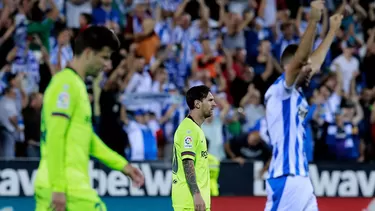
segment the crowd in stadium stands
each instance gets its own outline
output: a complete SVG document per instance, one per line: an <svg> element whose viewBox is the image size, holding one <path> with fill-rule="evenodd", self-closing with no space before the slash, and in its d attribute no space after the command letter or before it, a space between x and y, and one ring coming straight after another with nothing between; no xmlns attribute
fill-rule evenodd
<svg viewBox="0 0 375 211"><path fill-rule="evenodd" d="M2 0L0 18L0 85L2 96L0 100L0 157L39 157L39 149L41 110L44 92L51 78L68 65L73 56L74 37L91 25L104 25L112 29L118 36L122 47L112 55L112 64L108 64L98 77L87 75L85 80L92 104L94 116L92 120L95 130L109 147L131 160L170 160L173 155L173 136L177 126L189 111L183 100L178 100L189 87L203 84L210 87L218 105L213 116L201 126L209 142L209 152L221 160L229 159L242 164L247 160L268 160L271 152L268 142L268 132L265 123L264 95L268 87L284 72L278 61L281 54L288 44L298 43L309 21L309 1L299 0L113 0ZM375 86L375 3L367 0L326 0L326 8L321 22L317 28L314 49L319 46L329 27L329 16L336 12L344 14L343 23L319 74L313 78L309 88L304 90L311 106L305 121L306 131L305 151L309 161L342 161L367 162L375 159ZM137 100L125 103L124 99L130 96Z"/></svg>

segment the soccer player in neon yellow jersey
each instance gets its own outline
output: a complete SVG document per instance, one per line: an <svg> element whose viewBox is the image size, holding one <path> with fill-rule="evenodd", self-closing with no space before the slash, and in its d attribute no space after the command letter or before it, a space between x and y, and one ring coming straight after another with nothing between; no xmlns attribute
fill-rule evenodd
<svg viewBox="0 0 375 211"><path fill-rule="evenodd" d="M49 210L62 211L105 211L106 207L90 184L88 168L89 164L89 157L93 156L111 168L122 172L130 177L135 185L140 186L144 184L144 178L140 170L130 165L124 158L107 147L93 131L91 119L92 112L84 81L86 74L96 75L104 66L110 62L110 56L113 51L119 48L119 41L112 31L105 27L93 26L88 28L79 35L75 41L75 55L69 67L62 70L53 77L45 93L42 112L41 135L41 159L38 170L35 183L36 211L45 211Z"/></svg>
<svg viewBox="0 0 375 211"><path fill-rule="evenodd" d="M188 90L186 96L186 101L190 111L189 115L181 123L175 132L172 167L173 176L172 177L172 203L175 211L209 211L211 206L210 203L210 173L206 139L201 127L206 118L212 116L213 110L216 105L209 88L205 86L195 86Z"/></svg>

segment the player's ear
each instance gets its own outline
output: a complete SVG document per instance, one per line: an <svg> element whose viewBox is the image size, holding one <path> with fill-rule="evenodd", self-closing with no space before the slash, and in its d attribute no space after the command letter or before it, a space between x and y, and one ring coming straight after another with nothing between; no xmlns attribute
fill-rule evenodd
<svg viewBox="0 0 375 211"><path fill-rule="evenodd" d="M83 53L83 54L87 60L90 60L92 57L94 53L94 51L90 48L86 48Z"/></svg>
<svg viewBox="0 0 375 211"><path fill-rule="evenodd" d="M194 103L194 107L198 109L201 107L201 102L199 100L195 100Z"/></svg>

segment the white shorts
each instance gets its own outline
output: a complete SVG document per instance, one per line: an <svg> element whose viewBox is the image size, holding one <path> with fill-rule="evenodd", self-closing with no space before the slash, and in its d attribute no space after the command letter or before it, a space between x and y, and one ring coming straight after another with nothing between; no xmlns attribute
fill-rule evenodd
<svg viewBox="0 0 375 211"><path fill-rule="evenodd" d="M284 176L276 178L268 179L266 183L267 201L265 211L318 211L318 207L316 198L313 192L312 184L309 177L295 176Z"/></svg>

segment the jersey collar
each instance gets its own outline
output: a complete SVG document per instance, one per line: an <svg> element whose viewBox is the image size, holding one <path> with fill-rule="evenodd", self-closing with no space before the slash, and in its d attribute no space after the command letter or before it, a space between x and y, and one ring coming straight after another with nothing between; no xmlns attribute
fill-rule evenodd
<svg viewBox="0 0 375 211"><path fill-rule="evenodd" d="M78 75L79 75L77 71L75 69L68 65L67 67L66 65L66 69L69 69Z"/></svg>
<svg viewBox="0 0 375 211"><path fill-rule="evenodd" d="M191 115L188 115L187 118L191 119L195 124L199 126L196 122L192 117Z"/></svg>

